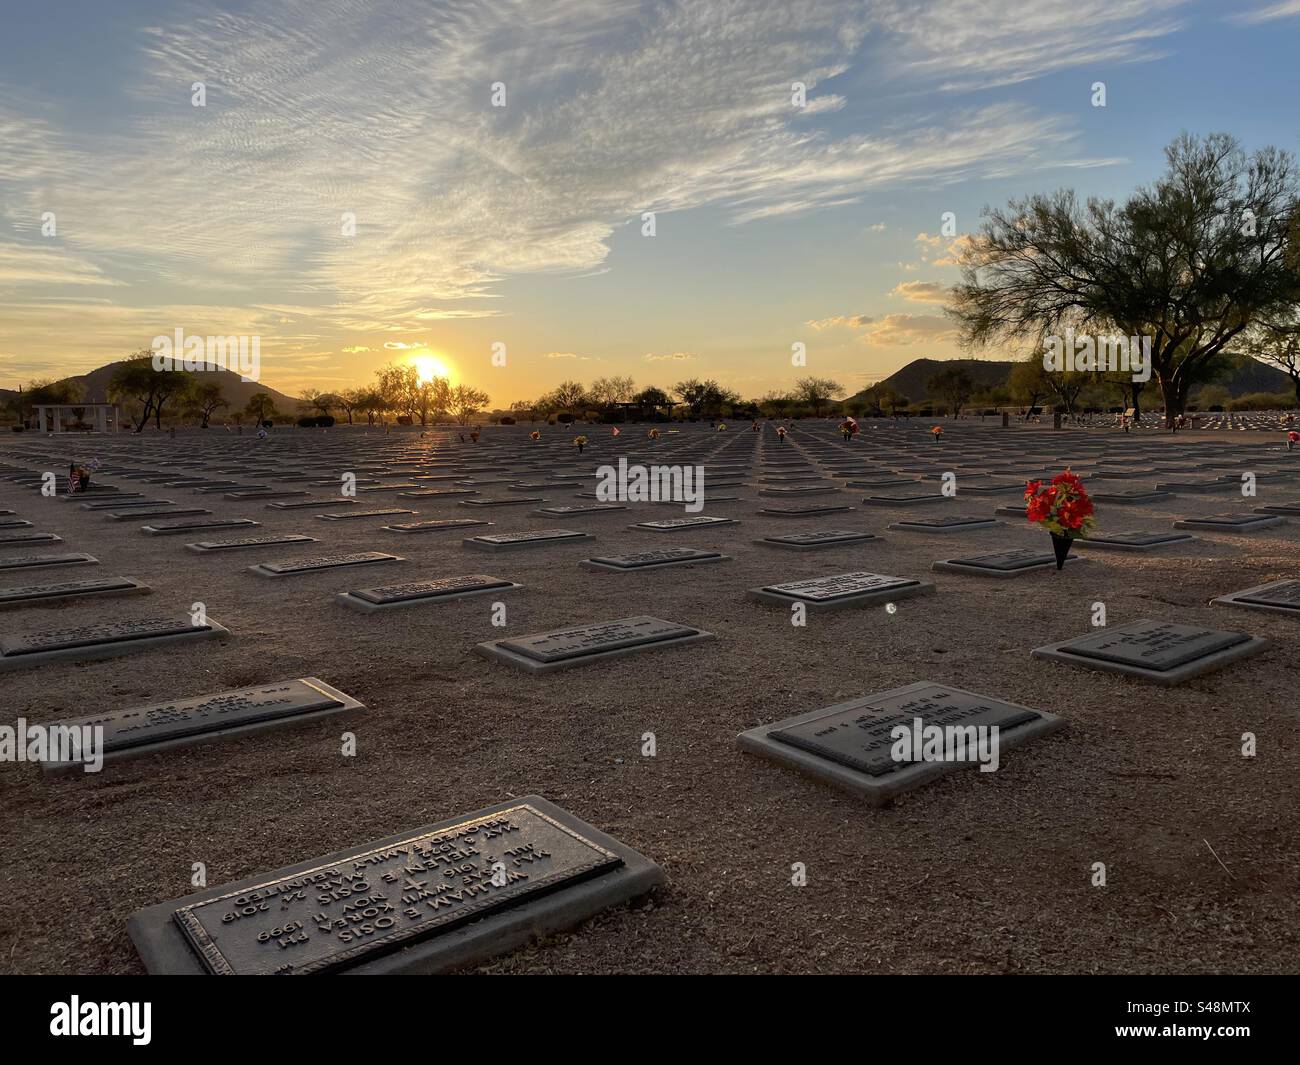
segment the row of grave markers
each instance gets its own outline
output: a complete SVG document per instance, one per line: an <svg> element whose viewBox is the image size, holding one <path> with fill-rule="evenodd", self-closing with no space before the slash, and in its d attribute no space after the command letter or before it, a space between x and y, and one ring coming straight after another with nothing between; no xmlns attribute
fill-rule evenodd
<svg viewBox="0 0 1300 1065"><path fill-rule="evenodd" d="M654 863L536 795L149 908L130 917L130 933L149 971L222 973L434 970L466 964L645 892L664 877ZM892 757L893 729L917 719L940 728L997 728L1004 750L1061 727L1057 716L929 680L794 716L740 734L740 747L882 803L958 766L951 761ZM990 495L1021 490L1021 477L1046 475L1023 456L988 459L989 440L968 448L945 445L942 464L904 436L868 449L856 441L781 442L737 432L726 438L695 436L693 445L634 453L646 461L699 461L718 474L715 487L744 487L757 458L767 499L824 496L855 488L877 490L866 506L902 507L953 502L951 497L914 488L939 466L958 471L964 493ZM103 728L105 757L121 757L363 709L362 703L313 676L94 715L58 724ZM365 448L376 459L397 447L397 464L348 463L358 491L474 506L536 506L532 513L561 518L626 510L611 504L551 505L528 494L474 500L480 489L495 486L517 493L583 486L591 469L559 468L550 454L519 464L520 441L485 446L475 460L438 471L427 445L385 441ZM1033 656L1164 684L1179 683L1263 649L1261 637L1146 619L1034 649ZM703 629L646 615L482 642L477 653L533 674L571 668L627 654L683 648L715 638ZM228 634L213 619L142 618L52 632L0 636L0 669L91 658ZM100 473L290 511L359 502L215 476L233 472L316 488L337 487L337 477L283 473L284 461L237 469L217 468L221 447L207 446L202 461L156 462L203 472L183 478L170 471L108 466ZM764 585L747 593L760 602L818 610L873 606L936 592L929 581L857 571ZM81 506L110 520L150 519L140 529L151 536L258 527L252 519L211 519L208 511L99 485ZM340 591L336 601L366 613L520 589L514 580L469 573ZM1187 460L1158 470L1107 469L1155 457L1122 447L1123 459L1094 457L1097 480L1220 471L1197 480L1156 482L1152 497L1234 488L1239 462ZM578 564L593 571L636 572L728 561L713 549L667 548L585 558ZM0 590L0 606L19 606L75 596L142 594L143 583L123 577ZM1013 550L936 561L936 571L1013 577L1054 565L1051 553ZM366 551L256 563L251 570L271 578L405 561L386 551ZM1222 596L1216 602L1300 617L1300 580L1285 580ZM464 547L499 551L593 540L585 531L557 530L471 534ZM756 540L774 548L810 550L869 544L878 537L858 529L819 529ZM1240 532L1276 523L1300 505L1287 503L1246 515L1181 520L1175 527ZM187 549L205 553L319 542L297 533L190 542ZM0 515L0 548L59 544L54 534L22 532L34 524L8 511ZM951 533L996 525L992 518L963 516L893 522L890 530ZM1140 532L1101 537L1087 546L1145 550L1189 540L1188 535ZM635 530L678 532L738 525L740 519L697 515L631 524ZM8 557L0 551L0 570L95 564L83 553ZM470 518L386 523L393 533L453 531L493 524ZM1295 467L1288 457L1261 448L1248 462L1285 484ZM315 514L324 521L416 515L403 506ZM816 503L792 508L761 507L759 514L816 517L852 508ZM36 489L41 471L5 466L0 475L20 486ZM552 475L538 482L518 479L529 470ZM316 453L309 468L323 471L327 463Z"/></svg>

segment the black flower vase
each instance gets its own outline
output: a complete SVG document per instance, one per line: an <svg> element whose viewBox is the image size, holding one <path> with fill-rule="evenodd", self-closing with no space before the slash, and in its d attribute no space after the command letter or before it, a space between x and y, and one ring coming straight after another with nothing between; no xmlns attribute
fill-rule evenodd
<svg viewBox="0 0 1300 1065"><path fill-rule="evenodd" d="M1058 571L1062 569L1069 555L1072 539L1073 538L1053 532L1050 534L1052 541L1056 562L1056 567Z"/></svg>

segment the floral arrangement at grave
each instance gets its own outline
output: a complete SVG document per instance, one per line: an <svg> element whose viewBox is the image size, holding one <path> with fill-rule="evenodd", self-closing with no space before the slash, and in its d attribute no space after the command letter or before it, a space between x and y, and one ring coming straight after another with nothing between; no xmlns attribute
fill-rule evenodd
<svg viewBox="0 0 1300 1065"><path fill-rule="evenodd" d="M726 427L725 423L719 423L717 427L717 431L720 432L726 431L727 427Z"/></svg>
<svg viewBox="0 0 1300 1065"><path fill-rule="evenodd" d="M1073 540L1087 537L1088 531L1095 523L1094 506L1080 478L1068 468L1045 485L1041 480L1029 481L1025 488L1026 516L1031 523L1040 525L1050 532L1059 571L1063 567Z"/></svg>
<svg viewBox="0 0 1300 1065"><path fill-rule="evenodd" d="M584 435L579 435L574 437L573 442L573 446L575 446L580 454L581 454L588 441L587 437Z"/></svg>
<svg viewBox="0 0 1300 1065"><path fill-rule="evenodd" d="M943 427L936 425L931 428L930 432L937 443L943 434Z"/></svg>
<svg viewBox="0 0 1300 1065"><path fill-rule="evenodd" d="M529 434L531 440L535 442L539 441L541 435L539 431L535 430Z"/></svg>
<svg viewBox="0 0 1300 1065"><path fill-rule="evenodd" d="M652 440L658 440L660 437L660 430L653 426L648 432L648 437Z"/></svg>
<svg viewBox="0 0 1300 1065"><path fill-rule="evenodd" d="M1288 432L1287 437L1287 444L1288 450L1294 449L1295 445L1300 442L1300 432L1293 430Z"/></svg>

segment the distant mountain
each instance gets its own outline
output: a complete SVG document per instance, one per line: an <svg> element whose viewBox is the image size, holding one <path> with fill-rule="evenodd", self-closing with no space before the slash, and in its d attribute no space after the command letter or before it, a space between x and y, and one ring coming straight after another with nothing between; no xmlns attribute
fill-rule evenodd
<svg viewBox="0 0 1300 1065"><path fill-rule="evenodd" d="M942 360L922 358L913 361L880 382L916 403L928 399L926 382L937 373L950 366L959 366L969 373L979 390L1005 385L1016 361L970 359ZM1289 377L1279 370L1242 355L1232 372L1215 383L1223 385L1234 398L1252 393L1293 393L1294 389Z"/></svg>
<svg viewBox="0 0 1300 1065"><path fill-rule="evenodd" d="M264 392L269 395L281 414L297 414L299 400L259 382L243 382L238 374L227 370L205 370L194 372L194 376L201 381L215 381L220 384L223 396L229 404L229 410L242 410L254 393ZM122 363L114 362L84 374L62 379L80 383L85 391L81 398L86 402L107 402L108 385L114 371ZM0 389L0 404L17 393L13 390Z"/></svg>
<svg viewBox="0 0 1300 1065"><path fill-rule="evenodd" d="M913 361L880 382L914 402L922 401L927 397L926 382L937 373L950 367L959 367L965 369L976 383L977 389L981 390L1005 384L1014 366L1014 362L973 359L941 360L922 358Z"/></svg>

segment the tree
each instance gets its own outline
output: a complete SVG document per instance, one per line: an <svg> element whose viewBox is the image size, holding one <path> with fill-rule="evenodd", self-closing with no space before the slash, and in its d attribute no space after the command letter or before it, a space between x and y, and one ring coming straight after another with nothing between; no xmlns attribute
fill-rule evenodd
<svg viewBox="0 0 1300 1065"><path fill-rule="evenodd" d="M218 409L229 405L223 394L221 383L214 381L197 382L186 397L186 410L200 417L200 428L208 428L211 415Z"/></svg>
<svg viewBox="0 0 1300 1065"><path fill-rule="evenodd" d="M1036 354L1015 365L1008 379L1008 387L1013 397L1024 409L1024 417L1028 418L1031 412L1051 391L1042 358Z"/></svg>
<svg viewBox="0 0 1300 1065"><path fill-rule="evenodd" d="M563 382L543 399L543 404L551 409L566 413L573 414L582 410L587 405L587 393L585 387L579 382L570 380Z"/></svg>
<svg viewBox="0 0 1300 1065"><path fill-rule="evenodd" d="M381 417L387 409L385 397L381 390L376 387L358 390L356 396L357 409L365 413L368 427L374 425L377 418Z"/></svg>
<svg viewBox="0 0 1300 1065"><path fill-rule="evenodd" d="M360 389L351 389L337 393L337 404L347 415L348 424L352 426L354 413L362 408L361 397L364 391Z"/></svg>
<svg viewBox="0 0 1300 1065"><path fill-rule="evenodd" d="M42 404L69 404L84 401L85 389L82 382L68 378L57 381L35 380L29 383L26 391L21 390L14 396L9 405L19 420L24 420L33 413L35 406Z"/></svg>
<svg viewBox="0 0 1300 1065"><path fill-rule="evenodd" d="M246 406L245 412L256 420L259 425L272 418L278 413L272 398L268 393L263 391L252 394Z"/></svg>
<svg viewBox="0 0 1300 1065"><path fill-rule="evenodd" d="M927 394L944 402L951 417L956 418L965 404L974 392L974 382L971 376L963 367L949 366L930 377L925 384Z"/></svg>
<svg viewBox="0 0 1300 1065"><path fill-rule="evenodd" d="M137 406L136 412L128 415L134 423L135 432L141 432L148 421L156 401L159 379L169 371L155 371L152 364L152 353L144 349L115 366L107 387L107 395L114 401Z"/></svg>
<svg viewBox="0 0 1300 1065"><path fill-rule="evenodd" d="M1252 338L1254 345L1253 353L1256 358L1281 370L1291 378L1297 400L1300 404L1300 308L1293 308L1275 319L1261 324Z"/></svg>
<svg viewBox="0 0 1300 1065"><path fill-rule="evenodd" d="M715 380L688 379L674 385L671 392L687 405L691 417L710 416L717 417L725 405L739 402L739 395L724 388Z"/></svg>
<svg viewBox="0 0 1300 1065"><path fill-rule="evenodd" d="M590 397L596 402L607 408L621 402L626 402L631 400L635 385L631 377L617 377L599 378L592 382L587 391Z"/></svg>
<svg viewBox="0 0 1300 1065"><path fill-rule="evenodd" d="M954 289L951 309L967 345L983 345L999 339L1032 340L1040 350L1048 336L1063 336L1068 328L1150 339L1152 370L1160 386L1170 428L1185 409L1186 398L1204 366L1253 323L1269 319L1300 298L1300 249L1296 248L1298 184L1293 156L1270 146L1247 157L1233 137L1217 133L1201 139L1184 133L1167 147L1165 174L1118 207L1114 201L1091 199L1082 207L1069 189L1019 200L989 214L979 234L963 255L963 282Z"/></svg>
<svg viewBox="0 0 1300 1065"><path fill-rule="evenodd" d="M333 409L341 405L341 399L337 394L324 392L314 388L309 388L303 391L300 406L305 413L313 411L322 416L329 417Z"/></svg>
<svg viewBox="0 0 1300 1065"><path fill-rule="evenodd" d="M765 416L779 419L783 418L795 402L793 397L788 393L776 391L772 391L759 398L758 404Z"/></svg>
<svg viewBox="0 0 1300 1065"><path fill-rule="evenodd" d="M661 408L671 408L672 400L668 393L657 387L650 386L632 396L632 400L638 404L642 416L653 419Z"/></svg>
<svg viewBox="0 0 1300 1065"><path fill-rule="evenodd" d="M830 379L808 376L795 380L794 385L794 398L798 401L808 404L816 417L822 417L827 405L844 394L844 387Z"/></svg>
<svg viewBox="0 0 1300 1065"><path fill-rule="evenodd" d="M472 418L486 407L490 401L489 395L485 392L464 384L455 387L450 394L450 409L455 415L459 424L463 426L469 424Z"/></svg>
<svg viewBox="0 0 1300 1065"><path fill-rule="evenodd" d="M159 377L156 387L154 409L155 427L161 431L161 416L164 405L170 400L175 399L178 405L185 406L198 383L193 373L173 370L158 371Z"/></svg>

